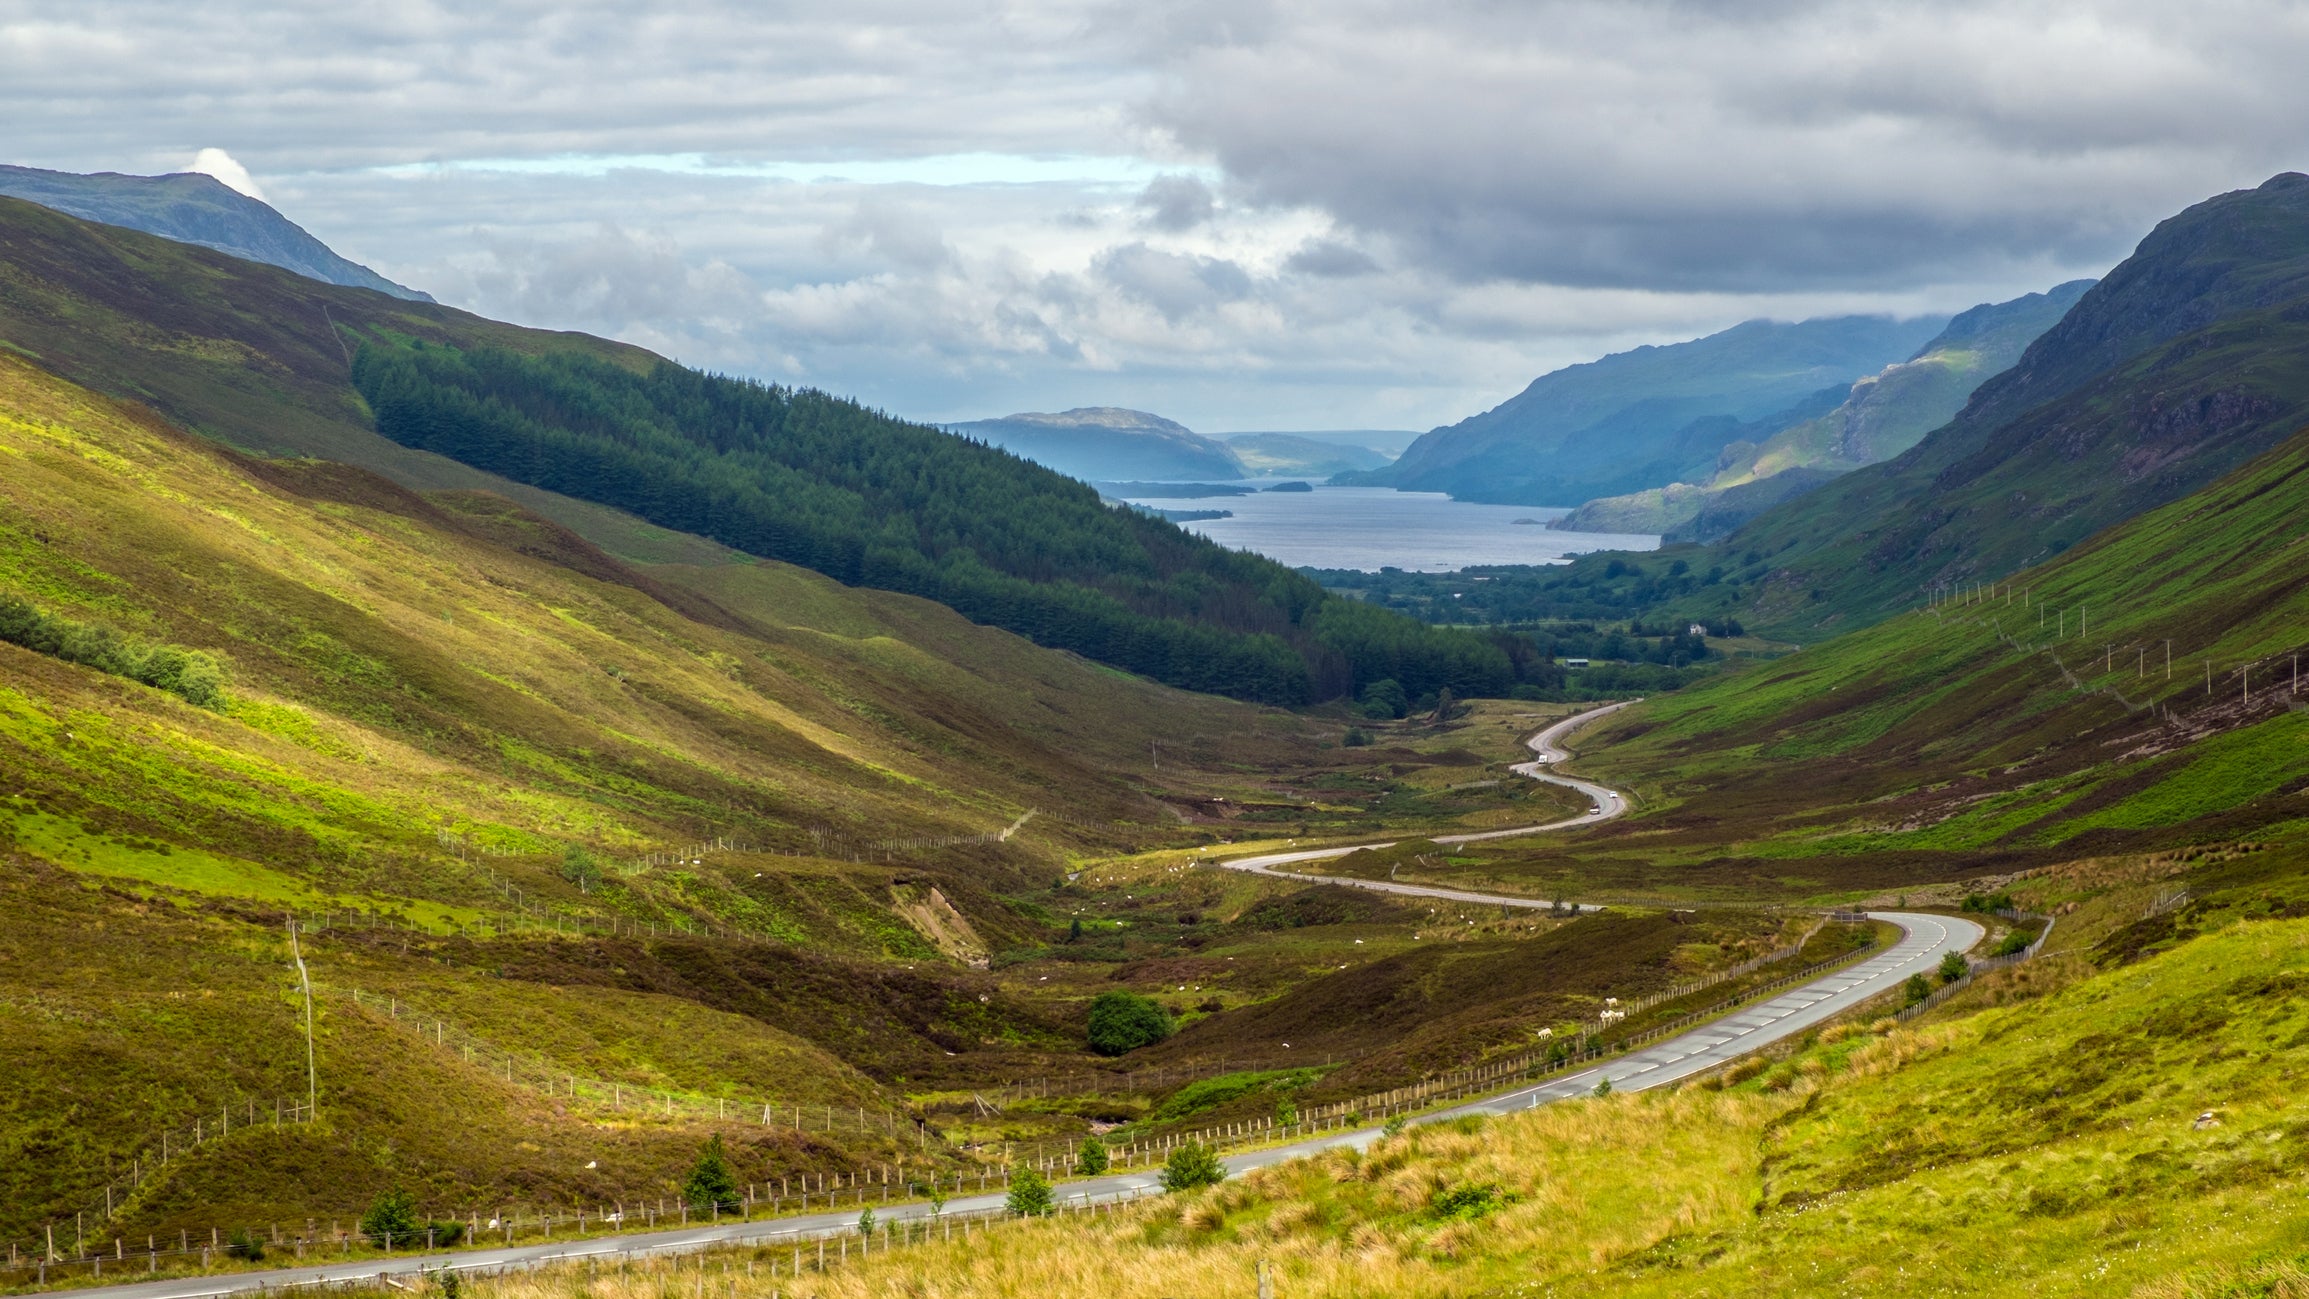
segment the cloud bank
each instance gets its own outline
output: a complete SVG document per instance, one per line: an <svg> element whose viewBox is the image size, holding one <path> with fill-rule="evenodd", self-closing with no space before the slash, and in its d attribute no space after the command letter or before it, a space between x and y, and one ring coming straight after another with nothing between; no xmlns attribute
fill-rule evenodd
<svg viewBox="0 0 2309 1299"><path fill-rule="evenodd" d="M1495 403L1542 370L1638 343L1687 337L1757 315L1950 310L2106 269L2157 219L2201 197L2309 164L2309 12L2287 3L2089 3L1638 0L1632 3L1191 0L1162 6L1067 0L956 7L913 0L646 8L588 0L338 11L281 3L22 0L0 12L0 98L18 163L83 170L201 170L270 200L346 254L462 306L535 324L607 332L713 367L848 392L905 415L957 419L1083 404L1140 405L1202 428L1425 427Z"/></svg>

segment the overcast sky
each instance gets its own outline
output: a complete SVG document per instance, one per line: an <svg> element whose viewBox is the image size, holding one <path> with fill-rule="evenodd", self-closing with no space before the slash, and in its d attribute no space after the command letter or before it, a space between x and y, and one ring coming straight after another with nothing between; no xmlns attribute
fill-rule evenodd
<svg viewBox="0 0 2309 1299"><path fill-rule="evenodd" d="M1544 370L1636 344L1688 338L1751 317L1958 309L2106 270L2159 218L2197 199L2309 163L2309 8L2287 3L1608 3L1224 0L897 0L669 6L601 2L338 5L267 0L0 0L0 161L78 171L214 170L252 188L343 253L453 304L524 323L611 333L703 366L823 387L911 417L945 420L1087 404L1140 406L1204 430L1430 426L1492 406Z"/></svg>

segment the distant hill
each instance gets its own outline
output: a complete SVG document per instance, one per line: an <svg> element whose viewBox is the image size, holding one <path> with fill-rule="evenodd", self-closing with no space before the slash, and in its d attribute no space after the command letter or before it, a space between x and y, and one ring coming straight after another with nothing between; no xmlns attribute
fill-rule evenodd
<svg viewBox="0 0 2309 1299"><path fill-rule="evenodd" d="M993 445L1067 475L1088 481L1234 479L1250 476L1242 460L1224 444L1202 436L1173 421L1149 413L1110 407L1091 407L1055 413L1020 413L1001 418L946 425L948 431Z"/></svg>
<svg viewBox="0 0 2309 1299"><path fill-rule="evenodd" d="M379 291L406 300L432 302L430 295L402 286L344 258L264 202L239 193L210 176L191 172L146 177L113 173L79 174L0 165L0 194L27 200L80 218L133 229L279 267L327 283Z"/></svg>
<svg viewBox="0 0 2309 1299"><path fill-rule="evenodd" d="M1794 422L1760 442L1735 441L1720 452L1713 476L1704 480L1591 501L1551 525L1569 530L1660 533L1668 543L1707 540L1727 534L1764 511L1853 469L1898 455L1955 415L1980 383L2010 367L2029 344L2054 325L2094 282L2081 279L2003 303L1979 305L1960 314L1915 356L1856 382L1836 409Z"/></svg>
<svg viewBox="0 0 2309 1299"><path fill-rule="evenodd" d="M1254 475L1299 475L1318 477L1377 469L1391 463L1393 456L1373 447L1291 433L1271 432L1251 432L1223 435L1224 443Z"/></svg>
<svg viewBox="0 0 2309 1299"><path fill-rule="evenodd" d="M1852 382L1908 357L1945 327L1946 316L1900 320L1877 316L1848 316L1793 323L1754 320L1691 342L1638 349L1549 373L1494 409L1424 435L1392 465L1353 480L1411 490L1445 491L1461 499L1516 504L1571 506L1594 499L1711 475L1724 448L1737 440L1760 441L1781 427L1768 421L1823 390L1834 390L1833 406Z"/></svg>
<svg viewBox="0 0 2309 1299"><path fill-rule="evenodd" d="M1751 621L1791 637L1816 637L1856 618L1872 619L1908 606L1929 586L1996 578L2045 559L2116 523L2183 496L2243 463L2309 421L2309 176L2287 172L2254 189L2217 196L2164 221L2007 370L1980 386L1957 417L1893 460L1859 470L1763 515L1722 542L1726 573L1745 583Z"/></svg>

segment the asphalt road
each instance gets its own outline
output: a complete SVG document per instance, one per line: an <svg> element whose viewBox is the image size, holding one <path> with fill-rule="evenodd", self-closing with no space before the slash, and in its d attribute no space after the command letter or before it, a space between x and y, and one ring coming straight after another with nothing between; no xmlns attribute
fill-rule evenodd
<svg viewBox="0 0 2309 1299"><path fill-rule="evenodd" d="M1571 756L1559 744L1565 736L1588 723L1629 706L1629 701L1591 709L1556 722L1525 741L1536 758L1511 768L1517 775L1577 790L1591 799L1590 811L1566 820L1494 831L1434 836L1432 842L1444 844L1470 843L1558 831L1603 822L1625 815L1631 807L1623 794L1606 786L1553 771L1552 766ZM1276 877L1336 884L1409 896L1533 909L1554 907L1552 901L1376 880L1300 873L1278 868L1294 864L1338 858L1359 850L1391 848L1393 840L1210 861L1205 864Z"/></svg>
<svg viewBox="0 0 2309 1299"><path fill-rule="evenodd" d="M1949 916L1889 912L1869 914L1902 928L1903 938L1881 954L1709 1023L1584 1070L1442 1110L1423 1121L1459 1116L1504 1114L1587 1093L1607 1077L1616 1091L1641 1091L1689 1078L1795 1034L1895 988L1912 974L1929 973L1946 953L1967 951L1984 936L1981 926ZM854 1229L862 1206L854 1203L833 1211L776 1219L491 1248L80 1289L73 1293L127 1299L196 1299L274 1288L408 1276L431 1269L503 1270L565 1260L691 1252L718 1244L790 1245L814 1259L817 1239ZM1570 730L1623 704L1559 721L1528 742L1539 758L1517 771L1589 792L1596 806L1582 817L1552 824L1441 840L1447 842L1535 833L1604 820L1625 813L1626 803L1614 790L1541 770L1564 755L1554 743ZM1301 1141L1226 1157L1226 1168L1237 1173L1344 1146L1365 1147L1380 1137L1380 1128L1337 1130ZM1065 1203L1106 1202L1156 1193L1160 1185L1152 1171L1122 1173L1061 1183L1056 1192ZM1397 892L1511 906L1547 906L1527 899L1342 878L1336 882ZM1281 875L1272 865L1345 854L1352 847L1267 856L1219 864ZM999 1211L1005 1196L990 1191L956 1196L944 1205L947 1215ZM879 1221L914 1223L930 1216L928 1205L870 1203Z"/></svg>

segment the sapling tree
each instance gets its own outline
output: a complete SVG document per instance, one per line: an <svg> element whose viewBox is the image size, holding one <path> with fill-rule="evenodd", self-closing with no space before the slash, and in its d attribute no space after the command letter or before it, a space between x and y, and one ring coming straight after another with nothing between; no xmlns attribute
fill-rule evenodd
<svg viewBox="0 0 2309 1299"><path fill-rule="evenodd" d="M1174 1149L1159 1178L1165 1191L1177 1193L1217 1184L1225 1179L1226 1173L1215 1149L1198 1141L1191 1141Z"/></svg>
<svg viewBox="0 0 2309 1299"><path fill-rule="evenodd" d="M1079 1150L1074 1169L1077 1176L1095 1176L1105 1172L1111 1164L1108 1149L1096 1136L1085 1139Z"/></svg>
<svg viewBox="0 0 2309 1299"><path fill-rule="evenodd" d="M684 1180L683 1197L693 1212L712 1216L722 1212L736 1213L743 1207L734 1175L719 1134L710 1137L699 1158Z"/></svg>
<svg viewBox="0 0 2309 1299"><path fill-rule="evenodd" d="M1052 1189L1048 1181L1031 1167L1021 1166L1012 1174L1005 1203L1006 1210L1014 1216L1023 1217L1049 1216L1055 1208Z"/></svg>

